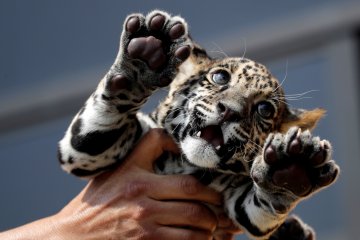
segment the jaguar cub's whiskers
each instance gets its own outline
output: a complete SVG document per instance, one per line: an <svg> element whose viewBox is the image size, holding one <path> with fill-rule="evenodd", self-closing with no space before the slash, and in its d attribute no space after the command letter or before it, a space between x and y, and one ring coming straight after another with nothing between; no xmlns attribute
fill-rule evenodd
<svg viewBox="0 0 360 240"><path fill-rule="evenodd" d="M212 42L212 46L213 45L219 50L212 50L208 52L213 53L218 53L223 57L229 58L227 57L229 57L228 54L227 55L220 46L214 42Z"/></svg>
<svg viewBox="0 0 360 240"><path fill-rule="evenodd" d="M287 60L286 59L285 74L281 82L280 83L272 92L276 92L281 86L282 88L282 86L287 78L288 72L288 65L289 61Z"/></svg>
<svg viewBox="0 0 360 240"><path fill-rule="evenodd" d="M241 57L241 59L244 59L247 51L247 43L246 38L243 37L239 39L242 40L244 43L244 49L243 53Z"/></svg>

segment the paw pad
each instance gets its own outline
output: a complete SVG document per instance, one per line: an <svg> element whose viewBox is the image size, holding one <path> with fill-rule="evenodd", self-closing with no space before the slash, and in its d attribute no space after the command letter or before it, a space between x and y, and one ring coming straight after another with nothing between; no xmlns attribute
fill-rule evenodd
<svg viewBox="0 0 360 240"><path fill-rule="evenodd" d="M292 128L285 134L278 133L269 135L265 147L263 154L264 163L266 164L264 170L257 170L255 166L252 170L252 177L257 184L267 188L280 188L290 191L297 196L302 197L306 196L317 190L330 184L335 180L339 172L339 169L335 162L329 160L331 156L331 146L328 141L316 137L312 137L311 133L308 131L301 132L299 128Z"/></svg>
<svg viewBox="0 0 360 240"><path fill-rule="evenodd" d="M339 173L339 170L336 165L333 161L330 161L320 168L319 169L319 174L318 172L319 177L317 182L317 186L320 187L326 186L334 182Z"/></svg>
<svg viewBox="0 0 360 240"><path fill-rule="evenodd" d="M109 91L115 92L119 90L124 89L130 90L131 82L130 80L123 75L121 74L117 74L119 75L112 76L109 80L107 87Z"/></svg>
<svg viewBox="0 0 360 240"><path fill-rule="evenodd" d="M314 167L322 165L325 162L326 158L326 150L324 149L320 149L318 152L314 153L310 160L311 163Z"/></svg>
<svg viewBox="0 0 360 240"><path fill-rule="evenodd" d="M127 30L130 34L127 49L130 59L138 59L146 62L151 70L158 70L165 67L170 59L172 58L172 54L181 62L185 61L190 54L190 47L176 42L179 40L185 41L186 27L181 21L179 17L172 17L160 12L158 13L153 13L145 17L138 15L129 17L125 25ZM167 51L173 51L171 55Z"/></svg>
<svg viewBox="0 0 360 240"><path fill-rule="evenodd" d="M141 59L147 62L147 63L151 69L156 69L163 65L166 61L166 57L163 49L161 40L158 39L152 36L147 37L135 38L131 40L128 46L128 52L130 57L132 58L136 58Z"/></svg>
<svg viewBox="0 0 360 240"><path fill-rule="evenodd" d="M126 30L131 33L134 33L139 30L140 26L140 21L138 17L132 17L127 21L126 26Z"/></svg>
<svg viewBox="0 0 360 240"><path fill-rule="evenodd" d="M184 25L180 23L178 23L171 27L171 28L169 32L169 34L170 38L174 40L175 39L179 38L184 35L185 31Z"/></svg>
<svg viewBox="0 0 360 240"><path fill-rule="evenodd" d="M282 168L274 172L274 174L272 178L273 182L276 186L281 187L287 189L291 191L298 196L305 196L310 192L312 188L312 184L307 172L305 168L297 164L292 164L286 168Z"/></svg>
<svg viewBox="0 0 360 240"><path fill-rule="evenodd" d="M164 87L169 85L179 71L178 67L190 56L193 43L188 35L187 24L180 16L172 16L165 12L159 11L154 11L145 16L141 14L133 14L127 17L123 25L123 30L120 42L120 49L114 64L105 81L106 97L112 100L115 97L125 95L119 95L119 91L123 90L128 91L135 87L141 88L147 97L153 91L160 87Z"/></svg>
<svg viewBox="0 0 360 240"><path fill-rule="evenodd" d="M190 53L190 47L188 46L181 46L183 47L179 47L175 52L175 56L179 59L183 61L184 61L189 57Z"/></svg>
<svg viewBox="0 0 360 240"><path fill-rule="evenodd" d="M272 165L276 164L278 162L278 158L275 150L272 146L268 146L270 147L267 147L264 153L264 159L267 164Z"/></svg>
<svg viewBox="0 0 360 240"><path fill-rule="evenodd" d="M156 15L151 19L150 24L150 29L154 31L160 31L163 27L165 23L166 19L166 17L162 15L158 14L159 15Z"/></svg>
<svg viewBox="0 0 360 240"><path fill-rule="evenodd" d="M299 139L297 138L296 138L292 141L291 142L288 147L288 152L293 155L298 154L300 153L301 149L301 143Z"/></svg>

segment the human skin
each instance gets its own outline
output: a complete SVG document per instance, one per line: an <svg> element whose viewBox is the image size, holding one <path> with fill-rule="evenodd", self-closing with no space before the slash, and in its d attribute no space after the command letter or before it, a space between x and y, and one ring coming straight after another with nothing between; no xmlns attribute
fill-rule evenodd
<svg viewBox="0 0 360 240"><path fill-rule="evenodd" d="M195 178L185 175L158 175L153 172L153 165L156 159L165 151L178 153L178 148L169 136L159 129L154 129L147 133L138 144L122 165L115 170L104 173L91 180L81 192L57 214L2 233L0 233L0 239L18 240L23 239L136 239L171 239L175 240L194 239L198 240L213 239L232 239L235 233L239 232L224 215L216 216L204 203L215 205L221 205L221 195L199 183Z"/></svg>

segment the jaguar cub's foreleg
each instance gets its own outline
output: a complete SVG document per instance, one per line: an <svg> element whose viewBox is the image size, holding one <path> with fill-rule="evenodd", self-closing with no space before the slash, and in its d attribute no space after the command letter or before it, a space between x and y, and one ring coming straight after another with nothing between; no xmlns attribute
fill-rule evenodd
<svg viewBox="0 0 360 240"><path fill-rule="evenodd" d="M317 137L313 137L309 131L302 132L299 128L293 127L285 134L270 134L265 143L262 154L255 159L251 168L251 176L253 181L246 186L234 190L235 194L229 194L228 201L230 209L230 215L235 220L252 236L257 239L268 239L273 232L285 221L290 210L293 209L298 202L334 182L339 172L339 168L331 158L331 153L332 149L330 143L325 140L321 140Z"/></svg>
<svg viewBox="0 0 360 240"><path fill-rule="evenodd" d="M63 139L59 142L59 159L63 169L78 176L85 177L92 176L119 163L141 135L142 130L136 116L137 112L154 90L169 84L177 73L177 68L190 54L191 42L188 36L187 25L183 19L177 16L173 17L166 13L159 11L153 11L145 17L140 14L133 14L127 17L124 24L120 42L120 48L116 60L106 75L101 81L96 90L87 101L83 107L73 120Z"/></svg>
<svg viewBox="0 0 360 240"><path fill-rule="evenodd" d="M292 215L293 216L288 217L285 221L275 232L271 234L270 238L267 240L315 240L315 234L312 228L308 226L308 225L304 223L297 217Z"/></svg>

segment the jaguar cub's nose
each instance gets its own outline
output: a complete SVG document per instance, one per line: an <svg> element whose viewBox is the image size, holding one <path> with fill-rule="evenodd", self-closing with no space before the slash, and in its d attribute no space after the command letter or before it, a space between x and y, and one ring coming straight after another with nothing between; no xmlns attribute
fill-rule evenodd
<svg viewBox="0 0 360 240"><path fill-rule="evenodd" d="M220 123L229 122L236 122L240 121L241 117L241 115L239 112L235 111L221 103L220 101L217 106L220 116Z"/></svg>

